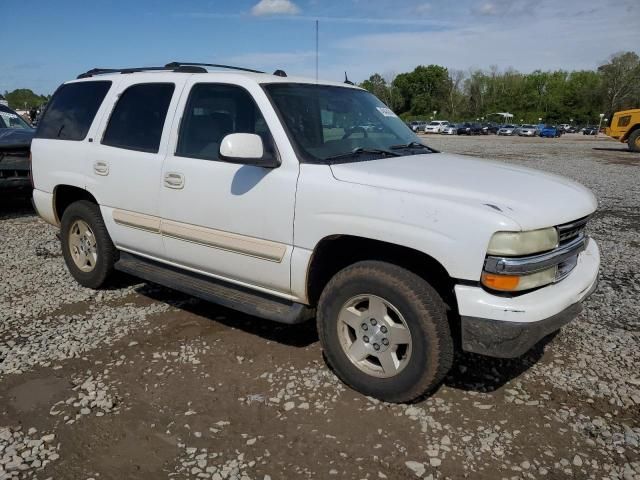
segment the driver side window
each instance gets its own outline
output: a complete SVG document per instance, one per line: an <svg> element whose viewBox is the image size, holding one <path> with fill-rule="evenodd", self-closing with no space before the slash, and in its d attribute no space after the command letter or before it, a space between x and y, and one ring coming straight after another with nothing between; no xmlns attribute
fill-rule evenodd
<svg viewBox="0 0 640 480"><path fill-rule="evenodd" d="M227 135L233 133L249 133L261 135L266 153L273 153L273 142L266 123L258 107L249 93L241 87L223 84L211 84L201 83L192 87L182 120L176 152L176 156L180 156L210 160L219 160L219 148L223 138Z"/></svg>

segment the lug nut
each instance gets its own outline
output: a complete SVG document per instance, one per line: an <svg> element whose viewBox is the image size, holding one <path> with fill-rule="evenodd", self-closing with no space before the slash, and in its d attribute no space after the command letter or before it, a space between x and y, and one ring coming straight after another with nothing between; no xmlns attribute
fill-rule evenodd
<svg viewBox="0 0 640 480"><path fill-rule="evenodd" d="M375 325L377 324L377 320L374 318L373 318L370 320L371 324L372 325L376 326Z"/></svg>
<svg viewBox="0 0 640 480"><path fill-rule="evenodd" d="M385 326L381 326L381 332L386 334L387 332L387 328Z"/></svg>
<svg viewBox="0 0 640 480"><path fill-rule="evenodd" d="M368 336L364 336L363 339L363 340L365 343L369 343L369 338Z"/></svg>
<svg viewBox="0 0 640 480"><path fill-rule="evenodd" d="M380 345L376 343L374 343L373 346L376 351L378 351L380 349Z"/></svg>
<svg viewBox="0 0 640 480"><path fill-rule="evenodd" d="M362 329L366 331L367 329L368 331L368 325L365 323L364 322L361 326Z"/></svg>
<svg viewBox="0 0 640 480"><path fill-rule="evenodd" d="M389 345L389 340L387 338L383 338L382 340L382 344L386 346Z"/></svg>

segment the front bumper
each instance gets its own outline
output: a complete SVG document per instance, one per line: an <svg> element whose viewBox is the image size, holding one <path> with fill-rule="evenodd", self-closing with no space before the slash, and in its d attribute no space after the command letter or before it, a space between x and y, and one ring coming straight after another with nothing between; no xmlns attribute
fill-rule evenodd
<svg viewBox="0 0 640 480"><path fill-rule="evenodd" d="M21 155L13 155L9 154L5 155L0 154L0 190L26 189L31 187L31 182L29 176L29 161L27 156Z"/></svg>
<svg viewBox="0 0 640 480"><path fill-rule="evenodd" d="M482 288L458 284L455 289L461 321L462 348L467 351L500 358L511 358L519 356L526 352L542 338L565 325L578 315L582 309L581 302L596 290L600 260L599 248L593 239L589 239L586 249L579 255L577 265L568 276L559 282L522 295L510 297L494 295Z"/></svg>

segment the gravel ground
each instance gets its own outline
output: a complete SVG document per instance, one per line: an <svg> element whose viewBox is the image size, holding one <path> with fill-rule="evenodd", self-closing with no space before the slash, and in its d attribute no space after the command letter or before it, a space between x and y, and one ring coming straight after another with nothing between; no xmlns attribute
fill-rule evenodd
<svg viewBox="0 0 640 480"><path fill-rule="evenodd" d="M360 479L459 478L486 479L555 478L640 479L640 240L640 157L613 141L570 134L559 139L430 136L425 141L438 149L525 165L574 178L595 191L601 206L589 228L602 250L601 284L577 320L521 358L506 361L458 353L453 370L439 391L416 405L389 405L360 395L343 386L324 365L313 325L283 326L256 319L123 276L112 289L98 292L79 287L65 270L55 230L35 217L27 202L0 198L0 478L67 479L219 479L338 478Z"/></svg>

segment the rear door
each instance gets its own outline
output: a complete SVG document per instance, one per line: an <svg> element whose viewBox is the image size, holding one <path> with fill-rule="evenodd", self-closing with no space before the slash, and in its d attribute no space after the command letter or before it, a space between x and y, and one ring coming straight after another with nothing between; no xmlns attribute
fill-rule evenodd
<svg viewBox="0 0 640 480"><path fill-rule="evenodd" d="M158 197L161 184L161 170L168 143L170 129L184 80L182 75L163 76L161 81L153 74L139 74L120 82L111 98L111 110L104 116L99 134L94 140L95 147L88 165L88 189L95 195L101 206L103 216L115 244L121 249L157 258L164 258L164 248L160 232L160 220L158 210Z"/></svg>

